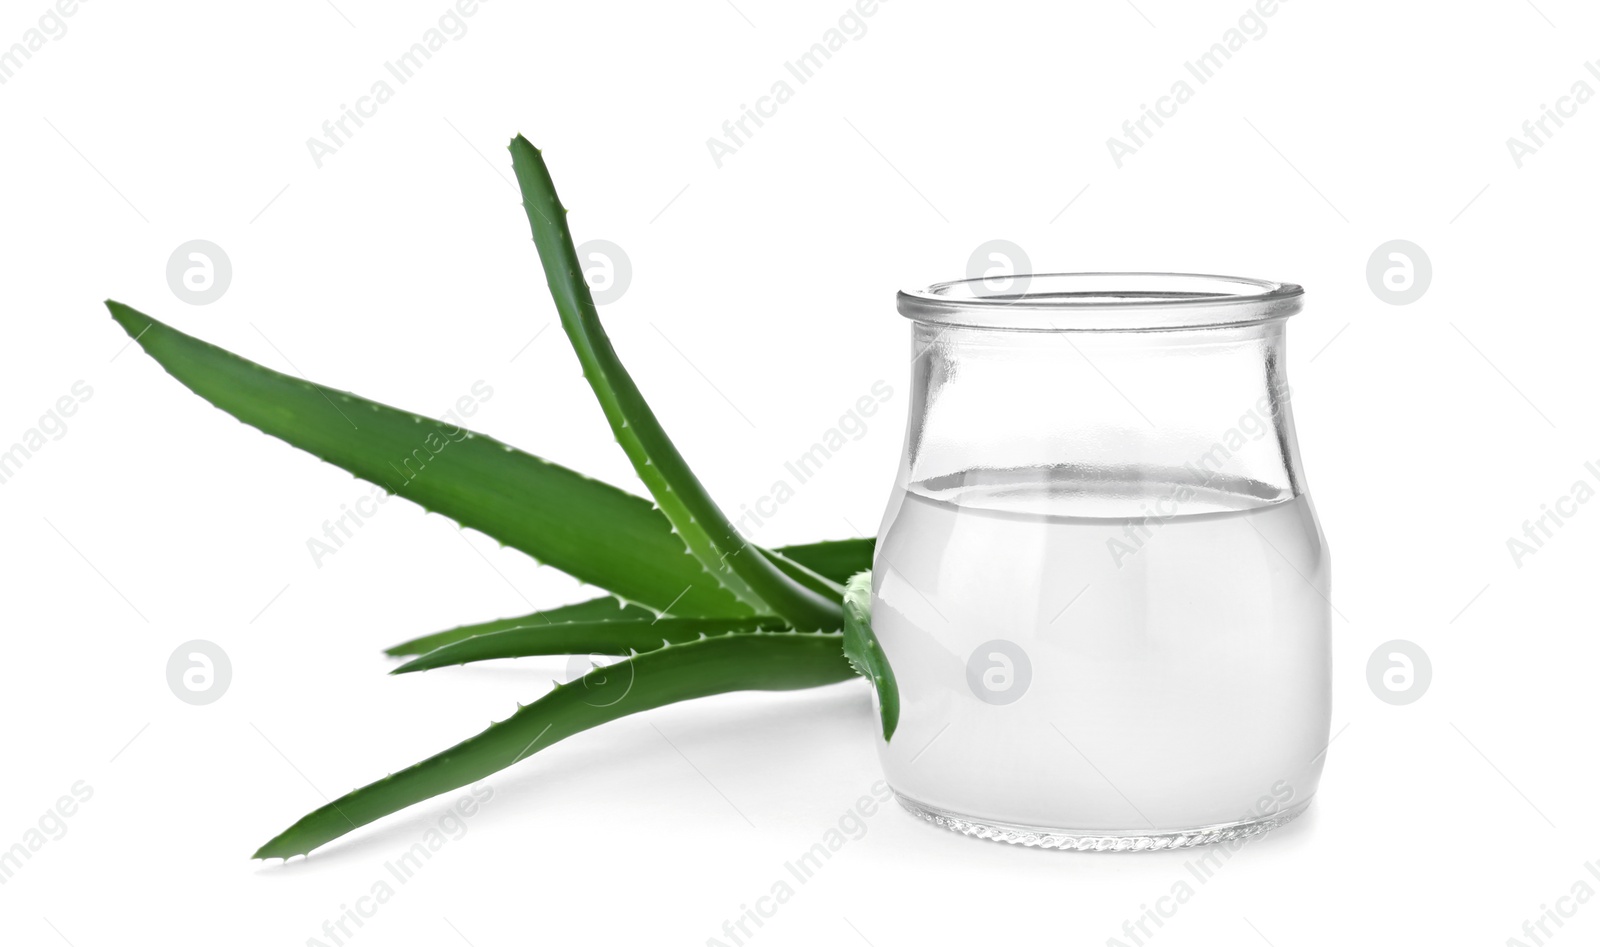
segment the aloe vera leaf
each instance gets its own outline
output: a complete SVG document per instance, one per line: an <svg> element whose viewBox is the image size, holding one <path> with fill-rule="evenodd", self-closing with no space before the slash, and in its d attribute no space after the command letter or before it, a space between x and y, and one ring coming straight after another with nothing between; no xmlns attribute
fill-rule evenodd
<svg viewBox="0 0 1600 947"><path fill-rule="evenodd" d="M395 657L420 655L444 646L479 635L491 634L509 629L533 626L557 627L571 623L590 623L628 622L638 619L651 620L657 617L655 612L638 606L626 605L609 595L568 605L491 621L460 626L411 639L386 649L384 654Z"/></svg>
<svg viewBox="0 0 1600 947"><path fill-rule="evenodd" d="M761 554L787 577L802 586L834 602L841 601L844 591L842 583L836 582L800 563L776 552L752 546L751 549Z"/></svg>
<svg viewBox="0 0 1600 947"><path fill-rule="evenodd" d="M837 598L827 596L795 580L743 540L700 483L657 420L615 352L600 321L552 181L539 151L520 135L511 142L510 151L533 236L560 320L615 436L640 477L689 549L729 590L757 611L771 611L802 630L837 630L841 619Z"/></svg>
<svg viewBox="0 0 1600 947"><path fill-rule="evenodd" d="M737 616L751 613L689 555L664 516L646 500L480 434L275 372L176 330L121 303L107 301L112 316L170 375L206 400L241 421L459 523L478 530L580 580L610 590L625 599L687 615Z"/></svg>
<svg viewBox="0 0 1600 947"><path fill-rule="evenodd" d="M871 569L875 539L870 537L809 543L780 547L772 551L821 575L841 585L857 572Z"/></svg>
<svg viewBox="0 0 1600 947"><path fill-rule="evenodd" d="M861 572L847 580L844 601L844 616L843 651L852 666L871 682L877 695L884 739L889 742L897 726L899 714L899 698L896 680L887 658L871 627L870 618L871 592L871 572Z"/></svg>
<svg viewBox="0 0 1600 947"><path fill-rule="evenodd" d="M255 852L254 858L288 857L306 853L358 827L436 795L473 783L565 738L608 721L676 702L732 691L801 689L849 679L853 673L840 648L838 634L741 633L665 646L594 671L554 690L471 738L406 769L353 791L305 816Z"/></svg>
<svg viewBox="0 0 1600 947"><path fill-rule="evenodd" d="M777 631L783 629L777 619L747 618L743 619L651 618L518 626L478 635L434 649L392 670L393 675L500 658L578 654L628 655L632 652L649 651L669 643L682 643L710 635L722 635L735 632Z"/></svg>
<svg viewBox="0 0 1600 947"><path fill-rule="evenodd" d="M513 617L466 625L418 637L386 649L385 654L397 657L423 654L446 645L478 635L489 634L513 628L574 622L624 621L639 618L652 619L656 614L648 609L625 604L609 595L581 602ZM863 538L820 542L780 547L771 551L830 580L841 584L855 572L870 568L874 539ZM600 653L580 647L579 651ZM777 560L781 568L785 562Z"/></svg>

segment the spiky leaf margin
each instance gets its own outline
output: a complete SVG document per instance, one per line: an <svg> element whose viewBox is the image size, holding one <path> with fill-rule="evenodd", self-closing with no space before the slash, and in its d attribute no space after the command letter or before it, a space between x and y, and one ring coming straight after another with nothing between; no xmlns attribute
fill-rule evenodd
<svg viewBox="0 0 1600 947"><path fill-rule="evenodd" d="M871 682L877 696L884 740L889 741L897 727L900 707L897 683L888 659L871 627L870 615L872 588L870 571L863 571L851 577L847 582L843 603L845 618L843 640L844 653L854 669Z"/></svg>

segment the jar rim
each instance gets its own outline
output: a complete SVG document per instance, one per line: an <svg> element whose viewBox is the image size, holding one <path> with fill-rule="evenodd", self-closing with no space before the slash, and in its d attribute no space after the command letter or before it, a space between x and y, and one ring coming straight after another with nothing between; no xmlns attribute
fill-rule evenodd
<svg viewBox="0 0 1600 947"><path fill-rule="evenodd" d="M1081 272L1011 275L999 290L992 285L997 279L981 277L936 283L922 290L902 290L896 297L900 314L924 324L1050 332L1089 331L1149 331L1246 325L1279 321L1301 310L1304 290L1297 284L1218 275L1151 272Z"/></svg>

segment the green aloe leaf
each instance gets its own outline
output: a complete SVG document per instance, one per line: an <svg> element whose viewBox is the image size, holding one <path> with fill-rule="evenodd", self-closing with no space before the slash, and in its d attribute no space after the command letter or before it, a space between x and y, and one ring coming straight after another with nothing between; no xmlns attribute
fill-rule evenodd
<svg viewBox="0 0 1600 947"><path fill-rule="evenodd" d="M615 436L653 497L695 557L739 598L756 611L772 611L797 628L808 630L838 630L841 618L837 594L825 594L787 574L767 556L745 542L699 482L657 420L615 352L599 320L559 199L540 152L520 135L511 142L510 151L533 236L560 319Z"/></svg>
<svg viewBox="0 0 1600 947"><path fill-rule="evenodd" d="M878 700L884 739L889 741L897 726L900 706L897 683L887 658L872 629L870 619L871 591L871 572L862 572L848 579L844 601L844 625L843 650L851 665L873 684Z"/></svg>
<svg viewBox="0 0 1600 947"><path fill-rule="evenodd" d="M752 547L751 548L759 552L781 572L793 581L833 602L837 602L842 598L844 590L842 582L834 580L794 559L785 556L778 552Z"/></svg>
<svg viewBox="0 0 1600 947"><path fill-rule="evenodd" d="M683 615L740 616L755 611L727 592L685 549L666 518L646 500L521 451L489 437L267 369L172 328L123 304L107 301L113 317L167 372L201 397L236 418L426 508L486 534L580 580L607 589L623 599Z"/></svg>
<svg viewBox="0 0 1600 947"><path fill-rule="evenodd" d="M308 852L359 827L418 802L480 780L574 734L612 720L679 701L741 690L785 690L807 688L849 679L854 674L841 652L838 635L785 633L735 634L666 646L594 671L572 683L564 684L481 733L415 765L352 792L308 814L255 852L255 858L287 857Z"/></svg>
<svg viewBox="0 0 1600 947"><path fill-rule="evenodd" d="M588 624L632 621L638 619L651 620L657 617L655 612L636 606L624 605L610 595L573 604L513 617L461 626L415 638L386 649L385 654L398 657L424 654L450 644L481 635L492 634L510 629L538 626L555 629L565 624ZM588 654L591 649L578 649Z"/></svg>
<svg viewBox="0 0 1600 947"><path fill-rule="evenodd" d="M475 636L534 626L559 625L563 623L623 621L640 618L653 619L656 614L646 609L622 604L612 597L606 596L561 607L509 618L461 626L412 639L387 649L385 653L391 656L419 655ZM854 573L870 568L874 541L870 538L818 542L782 547L772 551L781 558L797 564L841 585ZM586 653L600 653L600 651L579 646L576 651Z"/></svg>
<svg viewBox="0 0 1600 947"><path fill-rule="evenodd" d="M861 571L871 569L875 540L869 537L817 542L780 547L772 551L790 560L800 564L842 586L852 576Z"/></svg>
<svg viewBox="0 0 1600 947"><path fill-rule="evenodd" d="M782 630L776 619L747 618L743 619L652 618L592 622L571 622L555 625L533 625L514 627L475 636L434 649L394 669L391 673L399 674L501 658L578 654L624 655L652 650L670 643L684 643L705 636L731 633Z"/></svg>

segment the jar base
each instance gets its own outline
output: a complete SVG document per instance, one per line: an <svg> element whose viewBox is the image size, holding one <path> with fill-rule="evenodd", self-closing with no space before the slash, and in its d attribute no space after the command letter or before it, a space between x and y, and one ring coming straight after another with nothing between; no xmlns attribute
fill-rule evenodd
<svg viewBox="0 0 1600 947"><path fill-rule="evenodd" d="M1148 834L1117 834L1037 827L980 819L951 812L916 801L896 790L892 790L898 803L910 813L931 823L968 836L1029 847L1075 851L1157 851L1187 848L1252 837L1288 823L1303 813L1310 803L1310 798L1287 809L1254 819Z"/></svg>

